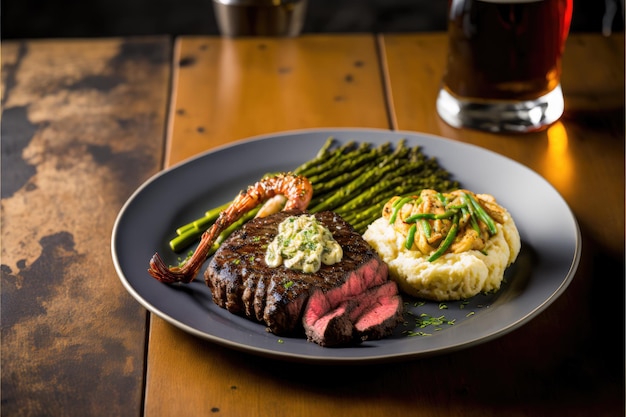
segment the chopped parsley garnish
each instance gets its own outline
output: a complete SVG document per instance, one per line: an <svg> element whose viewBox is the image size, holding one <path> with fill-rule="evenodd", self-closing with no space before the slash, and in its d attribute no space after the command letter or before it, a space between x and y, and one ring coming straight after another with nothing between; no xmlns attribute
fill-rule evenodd
<svg viewBox="0 0 626 417"><path fill-rule="evenodd" d="M406 335L410 337L419 336L431 336L432 334L427 333L423 332L419 331L421 332L408 331L407 333L406 331Z"/></svg>
<svg viewBox="0 0 626 417"><path fill-rule="evenodd" d="M415 329L423 329L428 327L432 327L434 331L438 331L442 330L442 326L447 325L454 325L456 320L455 319L449 320L443 315L436 317L430 315L425 313L423 313L415 317ZM427 333L423 331L409 330L404 332L408 336L429 336L433 334Z"/></svg>
<svg viewBox="0 0 626 417"><path fill-rule="evenodd" d="M183 266L193 255L194 251L192 250L190 250L187 254L185 258L178 257L177 259L178 263L178 265L177 265L179 268Z"/></svg>
<svg viewBox="0 0 626 417"><path fill-rule="evenodd" d="M439 326L443 324L453 325L456 320L449 320L445 318L445 316L434 317L429 315L423 312L419 317L416 318L416 327L423 328L429 326Z"/></svg>

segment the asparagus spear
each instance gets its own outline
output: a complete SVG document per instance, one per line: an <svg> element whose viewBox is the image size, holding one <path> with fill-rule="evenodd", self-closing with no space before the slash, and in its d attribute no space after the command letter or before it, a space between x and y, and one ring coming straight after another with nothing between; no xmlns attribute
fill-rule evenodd
<svg viewBox="0 0 626 417"><path fill-rule="evenodd" d="M358 149L353 152L346 154L344 158L339 158L336 162L338 168L329 169L317 175L307 177L311 183L320 185L321 186L329 187L328 183L331 178L335 179L329 182L338 182L338 173L345 175L350 174L354 174L354 171L358 169L367 168L369 163L378 156L378 151L374 149Z"/></svg>
<svg viewBox="0 0 626 417"><path fill-rule="evenodd" d="M305 168L299 167L294 170L294 173L305 176L308 178L317 175L330 169L340 161L344 154L353 152L355 147L356 143L351 141L341 146L329 153L326 157L322 158L316 163Z"/></svg>
<svg viewBox="0 0 626 417"><path fill-rule="evenodd" d="M333 137L329 137L325 142L318 152L316 156L310 160L306 162L294 170L294 173L301 175L303 175L306 170L316 167L320 162L327 159L331 153L331 148L335 142Z"/></svg>

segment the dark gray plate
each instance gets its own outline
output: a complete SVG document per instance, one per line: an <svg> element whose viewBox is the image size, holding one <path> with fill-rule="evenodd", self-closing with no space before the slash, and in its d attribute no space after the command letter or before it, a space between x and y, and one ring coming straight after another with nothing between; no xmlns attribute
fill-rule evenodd
<svg viewBox="0 0 626 417"><path fill-rule="evenodd" d="M399 360L446 352L475 345L502 335L524 324L541 312L563 292L573 278L581 253L580 231L571 210L556 190L540 176L521 164L485 149L438 137L416 133L369 129L320 129L280 133L246 140L199 155L160 173L143 184L130 198L119 213L112 234L112 254L116 269L125 288L148 310L184 331L231 348L259 355L297 361L341 363ZM506 271L504 285L497 294L479 295L466 302L422 303L407 297L407 324L399 326L393 336L379 341L368 341L354 347L324 348L300 338L278 337L265 331L265 326L231 314L212 303L210 292L200 278L188 285L165 285L154 280L147 272L149 259L157 250L169 264L175 264L180 255L172 253L167 245L177 227L202 216L206 210L230 200L242 189L259 179L264 173L289 170L314 157L329 135L341 142L352 140L377 144L405 139L409 145L420 145L427 155L436 157L441 165L453 174L463 187L479 193L490 193L512 213L522 237L522 250L516 263ZM416 320L423 313L455 323L418 327ZM420 335L407 336L410 331Z"/></svg>

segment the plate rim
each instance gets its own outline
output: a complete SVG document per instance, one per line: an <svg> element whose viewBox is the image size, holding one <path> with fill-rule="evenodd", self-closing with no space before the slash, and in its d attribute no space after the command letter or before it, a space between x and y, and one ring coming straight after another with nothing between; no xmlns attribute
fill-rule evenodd
<svg viewBox="0 0 626 417"><path fill-rule="evenodd" d="M280 360L315 363L344 364L356 364L401 361L453 352L488 342L503 336L521 327L536 317L562 295L572 282L580 261L582 250L582 240L580 226L570 206L557 189L543 176L522 163L492 150L477 145L456 140L433 134L414 131L363 127L324 127L286 130L256 135L240 139L208 149L180 161L153 174L131 193L118 212L112 228L110 249L116 273L126 291L149 312L181 330L194 336L237 351ZM573 258L567 272L555 290L544 300L527 313L505 326L485 336L472 338L460 343L442 348L434 348L417 352L404 352L379 355L351 357L315 355L309 355L268 349L249 345L245 345L216 336L197 329L170 316L153 305L131 285L123 270L116 252L116 240L124 215L128 208L145 189L162 177L193 162L228 149L243 146L249 143L289 136L330 133L355 133L362 134L367 133L417 136L450 143L454 146L469 147L502 159L540 178L563 203L567 210L574 227L575 237Z"/></svg>

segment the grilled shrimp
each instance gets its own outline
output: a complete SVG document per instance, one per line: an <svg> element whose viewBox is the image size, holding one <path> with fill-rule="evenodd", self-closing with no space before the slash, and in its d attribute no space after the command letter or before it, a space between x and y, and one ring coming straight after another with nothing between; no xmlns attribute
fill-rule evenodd
<svg viewBox="0 0 626 417"><path fill-rule="evenodd" d="M211 228L204 232L198 246L191 257L180 267L174 267L168 268L157 252L152 258L148 271L155 279L167 283L181 282L188 283L192 281L200 270L208 255L213 244L222 231L238 220L246 213L262 203L278 195L284 195L287 199L284 210L299 210L303 211L307 208L313 193L313 187L307 178L289 173L284 173L261 180L240 193L228 208L223 211Z"/></svg>

